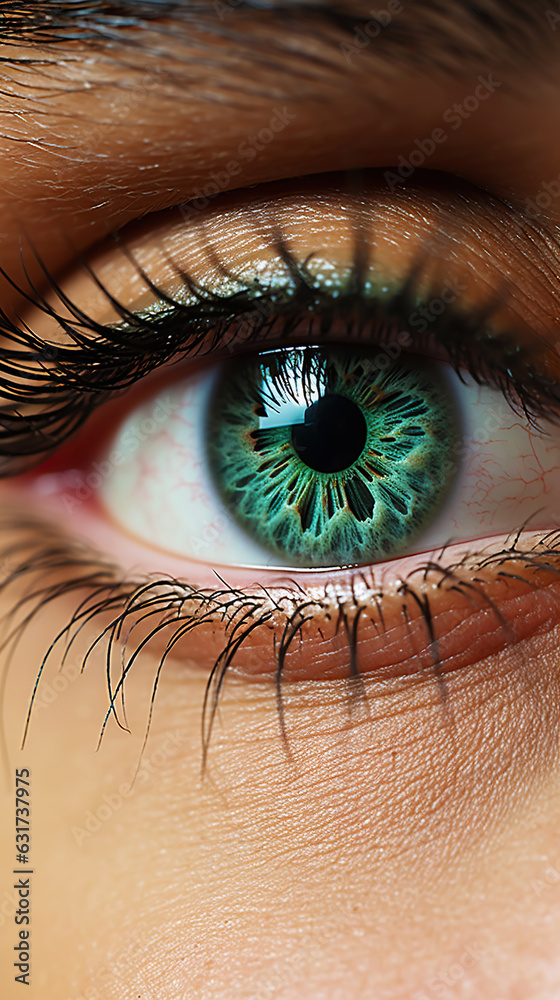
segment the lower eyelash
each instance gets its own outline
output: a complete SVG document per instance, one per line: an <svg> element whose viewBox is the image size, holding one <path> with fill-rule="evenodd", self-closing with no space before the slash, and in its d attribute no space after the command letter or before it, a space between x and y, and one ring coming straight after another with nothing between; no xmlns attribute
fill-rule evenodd
<svg viewBox="0 0 560 1000"><path fill-rule="evenodd" d="M252 592L232 589L218 577L224 588L202 590L173 579L122 580L118 569L84 545L72 542L53 524L6 509L0 524L0 534L23 533L24 540L2 546L0 556L5 575L0 585L0 593L28 579L30 584L2 619L7 633L0 647L8 655L3 684L19 640L40 609L59 598L87 590L87 595L52 641L40 664L29 703L23 738L25 743L44 670L54 651L63 647L60 670L84 628L109 614L109 620L90 643L81 663L83 672L94 649L107 639L106 668L108 707L99 732L100 743L111 716L121 728L126 728L125 685L139 655L162 634L163 642L151 691L144 743L148 737L161 672L182 638L200 629L222 626L224 642L209 673L202 709L202 769L206 765L214 721L227 674L236 671L238 653L246 651L249 638L266 630L271 642L280 733L286 753L290 756L282 688L290 680L302 679L290 665L296 641L303 642L305 631L311 624L321 637L326 626L345 639L347 652L345 674L350 712L358 699L367 708L367 692L359 654L360 633L368 619L383 643L387 635L385 603L398 598L403 621L408 631L419 612L431 660L429 666L446 713L450 709L446 673L430 593L461 595L476 614L483 608L494 617L502 649L521 640L488 593L488 583L512 586L516 580L534 590L560 577L560 530L552 531L523 549L520 530L507 539L500 551L469 553L453 564L443 565L444 550L436 560L428 560L406 576L390 596L375 576L375 568L353 572L349 589L328 584L320 595L310 598L296 582L271 592L263 586ZM410 656L411 668L406 673L425 674L422 649ZM140 626L149 624L155 615L159 619L142 638L136 638ZM527 636L544 623L526 623ZM385 681L396 673L385 670L379 674ZM52 583L52 574L63 572L63 578ZM121 665L115 682L114 674L115 659ZM548 591L546 596L556 602L557 594Z"/></svg>

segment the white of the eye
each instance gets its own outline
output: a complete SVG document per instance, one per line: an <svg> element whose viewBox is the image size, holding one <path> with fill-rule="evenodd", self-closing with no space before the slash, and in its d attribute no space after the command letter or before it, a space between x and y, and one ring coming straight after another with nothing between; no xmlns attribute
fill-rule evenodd
<svg viewBox="0 0 560 1000"><path fill-rule="evenodd" d="M204 432L208 406L220 369L216 366L170 387L135 410L119 429L109 451L112 472L101 488L101 500L108 514L121 528L144 543L178 556L218 565L263 566L291 565L266 551L239 526L218 495L206 462ZM406 554L427 551L456 542L465 542L515 530L528 520L532 530L556 526L560 481L560 430L549 424L546 436L530 429L524 419L514 413L498 390L478 387L474 382L462 383L448 366L440 366L457 400L463 426L454 484L446 501L426 531L412 542ZM294 395L294 417L301 414L306 401ZM282 415L271 413L271 417L286 422L286 410L282 407Z"/></svg>
<svg viewBox="0 0 560 1000"><path fill-rule="evenodd" d="M279 562L240 529L218 496L206 462L204 425L210 400L219 371L218 365L169 388L136 409L123 423L110 446L112 474L106 478L100 493L101 502L116 523L140 540L175 555L197 560L227 564L272 565Z"/></svg>

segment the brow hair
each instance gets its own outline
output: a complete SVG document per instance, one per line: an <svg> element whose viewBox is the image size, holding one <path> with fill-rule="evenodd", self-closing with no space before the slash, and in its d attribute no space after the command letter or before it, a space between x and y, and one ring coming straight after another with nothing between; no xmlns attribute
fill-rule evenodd
<svg viewBox="0 0 560 1000"><path fill-rule="evenodd" d="M336 28L350 40L380 11L369 9L369 0L111 0L62 0L56 3L45 0L0 0L0 41L45 46L72 41L107 47L126 43L129 29L164 28L196 25L234 42L242 40L247 16L265 28L275 14L280 20L280 35L288 36L304 25L319 29L321 24ZM444 69L458 70L472 64L538 65L540 57L548 51L556 51L557 38L546 18L548 0L401 0L399 13L394 14L369 49L368 54L397 59L408 64L435 64ZM220 15L221 9L228 13L227 19Z"/></svg>

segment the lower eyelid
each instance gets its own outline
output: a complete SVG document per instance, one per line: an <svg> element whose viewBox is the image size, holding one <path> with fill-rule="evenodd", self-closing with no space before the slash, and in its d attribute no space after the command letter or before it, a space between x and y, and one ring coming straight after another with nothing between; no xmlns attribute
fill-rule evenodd
<svg viewBox="0 0 560 1000"><path fill-rule="evenodd" d="M232 672L247 679L281 678L283 684L305 680L321 681L350 678L355 674L369 681L388 682L412 676L437 683L444 694L447 678L509 648L523 660L522 645L534 636L547 633L560 622L560 555L555 564L548 554L542 560L542 569L534 568L538 560L504 557L504 538L494 540L487 550L496 552L486 569L475 571L477 556L472 556L473 567L450 570L465 548L446 551L444 563L449 569L433 561L428 573L424 572L432 554L416 556L366 570L365 574L329 574L330 582L297 578L301 591L277 588L278 580L266 585L266 591L279 607L265 627L249 635L232 662ZM213 660L221 651L212 636L203 647ZM239 598L240 612L245 608L248 598ZM258 602L262 600L260 589L252 590ZM233 613L231 631L237 619ZM271 606L263 600L263 609Z"/></svg>
<svg viewBox="0 0 560 1000"><path fill-rule="evenodd" d="M443 553L423 553L356 571L302 571L288 576L268 571L244 570L215 569L178 560L161 576L156 553L132 541L123 545L123 537L85 512L72 523L77 537L115 555L131 572L123 573L123 595L131 601L124 634L150 605L144 631L137 628L124 657L132 656L142 637L166 619L170 623L147 644L150 653L159 658L171 642L169 658L208 672L224 653L237 649L226 669L247 681L278 680L279 673L283 682L340 680L355 674L384 683L409 676L436 681L443 691L450 676L508 648L520 651L526 639L551 631L560 621L560 542L556 534L524 532L513 547L503 536L484 540L484 551L475 553L463 545L450 547ZM17 504L20 511L28 504L33 517L29 496ZM111 612L116 616L123 610L117 603ZM148 580L160 583L147 591ZM180 629L185 635L175 645ZM134 580L139 581L136 601Z"/></svg>

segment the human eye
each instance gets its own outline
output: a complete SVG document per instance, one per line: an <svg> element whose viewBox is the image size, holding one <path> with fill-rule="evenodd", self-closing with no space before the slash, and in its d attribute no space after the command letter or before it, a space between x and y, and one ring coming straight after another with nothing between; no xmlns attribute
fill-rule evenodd
<svg viewBox="0 0 560 1000"><path fill-rule="evenodd" d="M308 275L303 296L301 333L312 339L314 320L327 345L268 349L206 367L193 378L180 379L133 411L110 442L113 460L104 449L95 479L101 504L113 521L134 536L169 553L228 565L305 568L362 565L511 530L513 524L532 520L533 529L553 518L558 452L554 442L554 426L538 433L528 411L531 383L516 383L512 372L508 400L496 385L504 379L504 358L511 355L510 331L493 331L489 315L485 329L475 330L481 353L491 344L494 356L485 369L473 366L470 381L462 368L452 374L451 366L412 350L416 341L426 350L428 326L447 309L448 349L458 355L461 339L471 335L478 317L455 304L460 295L448 278L443 288L424 305L398 299L398 289L383 305L383 293L364 298L361 321L344 318L346 309L356 310L358 294L348 304L329 291L322 299L312 276ZM81 497L65 490L62 500L68 513L81 506ZM266 324L280 338L279 317L267 311ZM525 494L512 486L534 477L534 486ZM297 331L296 305L289 303L289 325ZM311 320L307 300L315 290L317 300ZM404 327L406 319L424 332L419 336ZM344 335L359 338L356 347L344 343ZM556 403L554 387L550 386L551 409ZM342 344L329 345L338 332Z"/></svg>
<svg viewBox="0 0 560 1000"><path fill-rule="evenodd" d="M134 380L127 346L133 339L150 345L145 364L156 368L168 359L153 391L144 385L114 402L108 420L101 405L94 428L24 481L29 495L60 518L69 517L80 537L99 540L124 563L177 573L186 583L165 621L165 655L180 656L182 638L221 620L222 647L214 643L220 687L229 668L274 678L321 679L321 666L296 654L298 637L322 634L337 649L328 666L341 678L357 673L373 676L391 667L378 633L399 635L404 672L430 669L443 691L441 675L461 665L474 667L488 652L483 640L469 651L456 643L456 615L490 631L492 647L513 650L527 637L515 601L525 599L533 626L547 627L554 588L555 514L558 479L557 383L552 379L552 295L536 318L530 302L519 290L515 259L506 272L495 261L505 251L492 231L448 259L461 234L461 211L498 213L496 201L464 186L440 192L430 178L390 197L375 173L357 194L349 195L340 181L313 178L303 184L262 191L257 223L252 198L232 199L193 222L172 213L159 219L156 236L145 227L121 235L121 243L100 266L103 279L89 265L69 281L75 295L96 292L96 308L120 314L104 326L90 315L92 353L104 342L124 368L116 384ZM58 286L55 297L67 316L66 339L47 342L56 355L47 372L67 378L77 367L72 351L85 323L78 302ZM139 586L140 599L129 598L125 619L150 612L158 642L162 637L156 622L163 604ZM284 647L268 624L275 600L277 618L298 621ZM114 681L110 712L137 657L132 642L122 676ZM315 429L309 419L319 400L335 407ZM335 610L345 616L348 644L340 646ZM212 578L226 577L229 588L210 600ZM423 629L431 639L422 659L413 650ZM527 236L509 215L510 245ZM51 303L42 309L46 333L57 313ZM96 602L81 609L79 623L98 611ZM153 259L155 245L160 263L148 273L142 260ZM241 632L237 626L252 597L254 603ZM135 302L126 284L134 273ZM246 650L259 641L259 657ZM402 231L414 220L415 235Z"/></svg>
<svg viewBox="0 0 560 1000"><path fill-rule="evenodd" d="M437 996L544 998L558 989L558 661L558 279L557 22L547 3L390 1L383 9L275 0L265 3L95 2L3 6L0 304L0 643L7 780L0 816L0 845L7 873L14 869L13 765L29 784L29 857L33 861L31 983L43 1000L339 1000L432 1000ZM13 964L19 936L11 877L0 905L0 981L10 1000L20 992Z"/></svg>

